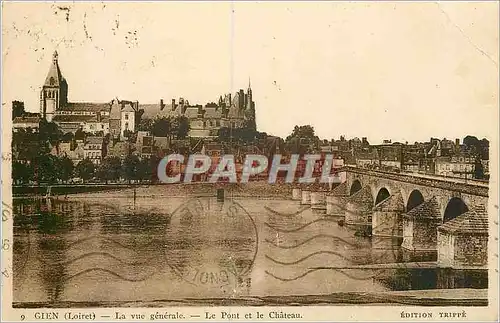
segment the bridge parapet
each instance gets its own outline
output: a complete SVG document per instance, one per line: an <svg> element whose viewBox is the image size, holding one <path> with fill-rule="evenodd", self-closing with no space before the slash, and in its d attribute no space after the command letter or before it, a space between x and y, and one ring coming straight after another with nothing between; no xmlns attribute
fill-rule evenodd
<svg viewBox="0 0 500 323"><path fill-rule="evenodd" d="M344 171L352 173L388 179L396 181L409 183L417 185L443 189L453 191L485 197L488 197L489 183L482 181L466 180L458 178L447 178L438 176L434 177L429 175L412 174L404 173L397 173L366 169L349 166L345 166L338 171Z"/></svg>

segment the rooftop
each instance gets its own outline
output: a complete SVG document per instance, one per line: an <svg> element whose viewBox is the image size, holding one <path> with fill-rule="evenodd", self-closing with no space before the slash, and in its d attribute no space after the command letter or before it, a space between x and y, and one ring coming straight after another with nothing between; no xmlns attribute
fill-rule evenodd
<svg viewBox="0 0 500 323"><path fill-rule="evenodd" d="M439 207L437 200L435 196L432 197L432 198L427 201L424 202L406 213L406 216L410 217L423 219L424 218L428 218L441 219L441 215Z"/></svg>
<svg viewBox="0 0 500 323"><path fill-rule="evenodd" d="M14 125L16 123L38 123L40 122L40 118L38 117L16 117L13 121Z"/></svg>
<svg viewBox="0 0 500 323"><path fill-rule="evenodd" d="M75 102L73 103L68 103L60 108L59 110L64 111L85 111L94 112L105 111L109 111L111 107L111 103L103 103L81 102Z"/></svg>
<svg viewBox="0 0 500 323"><path fill-rule="evenodd" d="M488 234L488 220L487 213L484 207L480 206L474 206L468 211L449 221L438 227L439 231L451 233L456 234L465 234L463 233L472 234Z"/></svg>
<svg viewBox="0 0 500 323"><path fill-rule="evenodd" d="M376 205L373 210L376 211L399 211L404 210L404 203L401 195L399 192L395 194L390 196Z"/></svg>

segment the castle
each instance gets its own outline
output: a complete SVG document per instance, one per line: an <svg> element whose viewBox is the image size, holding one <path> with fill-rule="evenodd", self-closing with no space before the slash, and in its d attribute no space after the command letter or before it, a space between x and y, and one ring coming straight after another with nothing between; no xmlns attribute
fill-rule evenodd
<svg viewBox="0 0 500 323"><path fill-rule="evenodd" d="M101 103L79 102L68 102L68 83L60 71L57 50L53 55L52 63L40 93L40 116L50 122L56 123L64 133L70 132L74 133L79 129L89 133L105 135L109 133L114 139L123 139L127 136L127 132L135 132L142 118L171 117L183 116L188 118L191 126L189 136L194 137L217 137L218 130L223 127L241 128L246 126L255 129L255 103L252 97L252 90L249 82L247 93L240 89L233 98L230 93L219 97L218 103L209 103L204 106L200 105L190 105L188 100L181 98L177 101L173 98L170 104L165 104L162 98L158 104L141 104L137 101L120 100L116 98L109 102Z"/></svg>

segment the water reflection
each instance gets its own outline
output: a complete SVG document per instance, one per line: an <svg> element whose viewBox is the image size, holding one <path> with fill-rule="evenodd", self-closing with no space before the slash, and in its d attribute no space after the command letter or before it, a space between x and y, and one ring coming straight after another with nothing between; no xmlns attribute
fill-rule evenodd
<svg viewBox="0 0 500 323"><path fill-rule="evenodd" d="M487 271L410 268L375 270L353 269L354 266L415 261L436 261L435 253L413 253L402 250L398 239L355 237L353 229L340 226L330 218L316 214L309 210L297 211L298 207L287 201L263 201L249 199L232 202L219 203L213 198L187 200L171 198L167 201L168 207L151 209L159 204L153 199L138 200L137 208L130 207L127 199L114 204L97 200L73 201L14 199L14 301L22 304L33 303L48 305L67 301L92 303L165 300L193 298L239 298L251 296L314 295L351 292L448 288L487 288ZM274 209L282 212L269 212L266 203ZM328 267L340 269L313 269L320 267Z"/></svg>

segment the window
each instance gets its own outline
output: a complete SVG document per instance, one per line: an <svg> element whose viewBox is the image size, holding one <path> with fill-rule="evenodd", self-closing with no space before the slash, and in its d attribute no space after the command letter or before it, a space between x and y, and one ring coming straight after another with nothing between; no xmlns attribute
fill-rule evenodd
<svg viewBox="0 0 500 323"><path fill-rule="evenodd" d="M104 129L104 125L102 123L101 128L102 129Z"/></svg>
<svg viewBox="0 0 500 323"><path fill-rule="evenodd" d="M218 120L216 120L216 126L219 127L220 127L220 121Z"/></svg>
<svg viewBox="0 0 500 323"><path fill-rule="evenodd" d="M49 85L52 86L56 85L55 84L55 80L54 77L50 77L49 81Z"/></svg>
<svg viewBox="0 0 500 323"><path fill-rule="evenodd" d="M125 120L128 120L128 114L125 114Z"/></svg>

